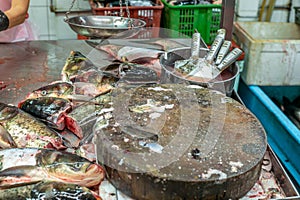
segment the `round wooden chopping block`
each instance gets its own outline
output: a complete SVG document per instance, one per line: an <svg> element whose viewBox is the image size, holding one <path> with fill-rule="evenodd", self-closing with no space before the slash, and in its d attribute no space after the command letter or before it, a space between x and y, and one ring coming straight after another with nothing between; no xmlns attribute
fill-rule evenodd
<svg viewBox="0 0 300 200"><path fill-rule="evenodd" d="M162 85L143 86L129 89L119 88L112 94L111 113L107 113L95 125L94 130L96 135L95 140L98 161L106 167L108 179L122 192L135 199L236 199L245 195L253 186L259 177L262 161L267 147L266 134L261 124L251 112L238 102L218 92L197 86L176 84Z"/></svg>

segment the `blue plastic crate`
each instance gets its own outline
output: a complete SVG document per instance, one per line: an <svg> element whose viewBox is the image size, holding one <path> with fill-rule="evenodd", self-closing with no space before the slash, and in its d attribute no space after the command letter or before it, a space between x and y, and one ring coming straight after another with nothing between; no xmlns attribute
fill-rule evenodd
<svg viewBox="0 0 300 200"><path fill-rule="evenodd" d="M253 85L249 86L242 81L240 81L238 93L247 108L248 108L253 112L260 121L266 130L269 144L272 148L288 172L294 180L297 187L300 188L300 131L270 98L275 98L280 101L281 101L283 95L291 99L293 99L300 95L300 86L257 86Z"/></svg>

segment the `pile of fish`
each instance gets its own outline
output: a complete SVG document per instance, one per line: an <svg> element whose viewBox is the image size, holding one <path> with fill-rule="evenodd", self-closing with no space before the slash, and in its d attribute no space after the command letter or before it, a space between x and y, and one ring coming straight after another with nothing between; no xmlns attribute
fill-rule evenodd
<svg viewBox="0 0 300 200"><path fill-rule="evenodd" d="M0 199L101 199L99 195L99 186L105 177L104 168L96 161L95 148L92 142L93 136L93 125L97 122L110 117L106 114L112 111L111 98L112 91L119 85L126 83L132 84L153 83L158 82L159 72L157 65L161 51L156 50L141 53L141 49L132 48L115 45L102 45L101 49L107 53L112 59L111 64L102 69L97 68L86 56L77 51L71 51L61 71L61 78L31 92L21 101L16 105L0 103Z"/></svg>
<svg viewBox="0 0 300 200"><path fill-rule="evenodd" d="M61 80L56 81L33 91L23 100L16 105L0 103L0 192L0 199L101 199L97 191L105 175L103 167L95 162L94 156L83 154L87 152L94 155L92 144L87 145L83 144L86 134L82 129L80 122L71 115L75 108L83 106L84 102L89 102L91 98L109 92L113 87L115 78L102 75L86 57L79 52L72 51L65 64L62 70ZM93 102L94 107L101 106Z"/></svg>

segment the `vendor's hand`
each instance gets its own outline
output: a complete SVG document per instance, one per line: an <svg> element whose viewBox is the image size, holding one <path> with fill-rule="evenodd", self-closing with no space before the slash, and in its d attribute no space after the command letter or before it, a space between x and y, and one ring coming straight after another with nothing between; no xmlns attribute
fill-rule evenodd
<svg viewBox="0 0 300 200"><path fill-rule="evenodd" d="M8 28L9 24L9 20L5 13L0 10L0 31L6 30Z"/></svg>

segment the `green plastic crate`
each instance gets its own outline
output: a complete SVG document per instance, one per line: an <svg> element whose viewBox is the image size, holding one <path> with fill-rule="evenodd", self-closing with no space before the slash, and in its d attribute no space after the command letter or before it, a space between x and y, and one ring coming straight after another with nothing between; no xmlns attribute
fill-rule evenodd
<svg viewBox="0 0 300 200"><path fill-rule="evenodd" d="M222 9L222 5L213 4L189 5L180 6L176 6L169 4L166 0L162 0L164 7L162 19L162 24L163 28L174 30L175 31L170 31L169 36L175 38L186 36L191 37L196 29L200 32L203 39L207 44L211 44L215 38L217 34L217 30L220 29L221 17Z"/></svg>

